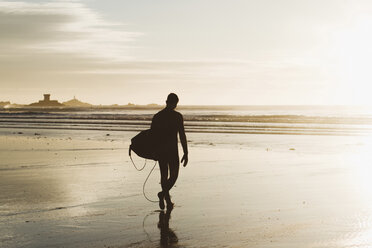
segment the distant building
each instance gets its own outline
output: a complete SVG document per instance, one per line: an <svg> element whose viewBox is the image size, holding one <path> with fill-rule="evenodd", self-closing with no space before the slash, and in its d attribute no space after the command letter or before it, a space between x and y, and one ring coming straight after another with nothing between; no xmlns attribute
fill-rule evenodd
<svg viewBox="0 0 372 248"><path fill-rule="evenodd" d="M10 105L11 103L8 101L4 102L0 102L0 108L5 108L5 107Z"/></svg>
<svg viewBox="0 0 372 248"><path fill-rule="evenodd" d="M83 102L79 101L81 100L76 99L75 95L74 98L71 100L64 102L63 103L64 106L69 107L92 107L92 104L87 103Z"/></svg>
<svg viewBox="0 0 372 248"><path fill-rule="evenodd" d="M60 107L64 106L64 105L60 103L56 100L50 100L50 94L44 94L44 99L39 101L40 102L33 103L27 106L36 107Z"/></svg>

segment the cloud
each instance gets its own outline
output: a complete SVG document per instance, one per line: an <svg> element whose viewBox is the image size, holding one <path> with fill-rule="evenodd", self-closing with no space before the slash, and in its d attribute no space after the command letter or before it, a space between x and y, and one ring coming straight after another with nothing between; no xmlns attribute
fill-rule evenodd
<svg viewBox="0 0 372 248"><path fill-rule="evenodd" d="M142 34L135 32L124 31L126 26L120 23L115 23L107 21L96 12L79 2L63 1L56 1L44 3L12 2L0 1L0 49L3 55L14 56L18 54L31 55L36 55L44 53L51 53L75 55L79 55L79 57L90 57L101 58L111 60L125 60L129 58L128 53L132 48L129 44Z"/></svg>
<svg viewBox="0 0 372 248"><path fill-rule="evenodd" d="M124 24L109 21L98 12L79 1L46 1L40 2L0 1L0 82L1 86L0 99L24 102L34 102L42 92L49 92L61 99L66 96L79 95L87 96L86 100L95 103L125 103L129 101L146 103L150 98L152 102L163 102L163 97L171 91L182 92L190 97L189 103L221 104L218 99L226 98L226 103L239 104L255 103L264 104L309 103L306 99L324 89L325 83L328 79L329 63L322 55L327 53L315 46L318 36L324 33L310 30L318 19L297 17L280 19L284 12L279 12L274 8L267 13L282 14L276 18L261 16L262 23L249 22L248 17L255 21L255 15L248 15L243 8L236 26L218 15L213 18L203 18L215 29L195 28L201 19L188 17L184 19L184 29L179 27L180 22L168 23L170 11L164 12L166 20L155 25L148 25L146 38L139 32L128 31L131 27ZM151 9L157 19L162 13ZM115 7L123 9L127 6L116 3ZM181 35L183 30L190 30L186 37ZM317 21L318 26L324 26L325 21ZM134 21L138 27L147 29L145 24L140 25ZM148 12L142 17L149 21ZM284 8L289 5L278 4ZM156 30L158 26L165 30ZM124 11L124 16L130 15ZM266 7L262 5L262 12Z"/></svg>

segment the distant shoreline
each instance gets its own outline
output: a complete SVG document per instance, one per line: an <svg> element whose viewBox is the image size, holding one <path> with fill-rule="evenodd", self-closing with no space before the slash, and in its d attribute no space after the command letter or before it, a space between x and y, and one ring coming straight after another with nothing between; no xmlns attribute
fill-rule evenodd
<svg viewBox="0 0 372 248"><path fill-rule="evenodd" d="M336 110L341 109L370 109L372 112L372 106L346 105L179 105L176 110L239 110L262 109L262 110L270 108L271 109L289 109L287 110L296 109L303 109L305 110L313 108L323 109L332 109ZM45 106L47 107L21 105L14 107L0 107L0 112L9 111L63 111L65 110L70 111L74 111L107 110L156 110L161 109L165 107L165 105L158 105L152 104L150 105L95 105L83 107L81 106Z"/></svg>

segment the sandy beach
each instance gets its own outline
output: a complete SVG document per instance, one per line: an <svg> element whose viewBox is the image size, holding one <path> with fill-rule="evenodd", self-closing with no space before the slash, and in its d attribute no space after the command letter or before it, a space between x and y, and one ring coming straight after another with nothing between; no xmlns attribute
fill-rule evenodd
<svg viewBox="0 0 372 248"><path fill-rule="evenodd" d="M367 137L284 135L188 134L190 156L189 166L180 169L179 179L171 193L176 206L168 217L158 210L157 204L148 202L142 195L142 185L154 164L151 160L144 171L138 172L132 167L127 150L130 139L137 132L70 131L66 130L0 129L0 193L0 247L154 247L368 247L372 244L371 227L372 221L370 167L372 158L369 154L372 140ZM145 188L148 197L154 199L159 189L159 171L156 167ZM143 162L141 158L134 158L139 164ZM167 238L163 236L164 232L171 235Z"/></svg>

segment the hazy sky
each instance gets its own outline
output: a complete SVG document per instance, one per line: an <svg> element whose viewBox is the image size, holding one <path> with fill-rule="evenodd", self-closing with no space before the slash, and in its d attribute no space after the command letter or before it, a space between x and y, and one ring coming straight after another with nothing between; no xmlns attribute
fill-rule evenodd
<svg viewBox="0 0 372 248"><path fill-rule="evenodd" d="M372 76L372 1L368 0L158 0L114 0L58 1L0 1L0 100L21 103L29 103L41 99L43 93L52 93L52 99L69 100L75 95L78 99L96 104L163 103L169 91L179 94L181 104L236 104L245 105L266 104L372 104L371 90Z"/></svg>

